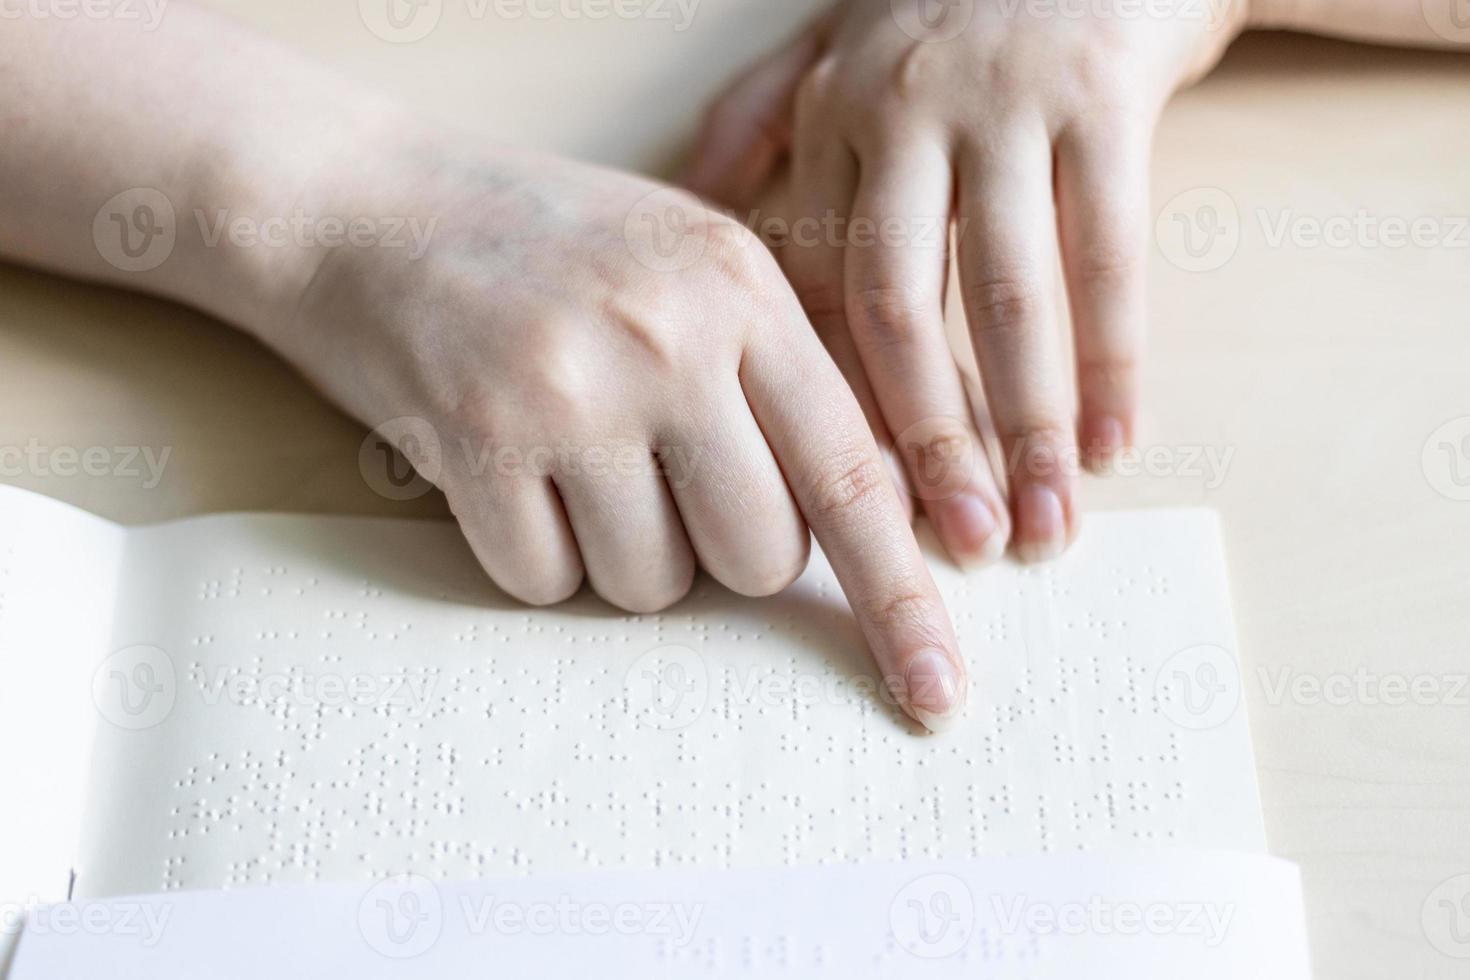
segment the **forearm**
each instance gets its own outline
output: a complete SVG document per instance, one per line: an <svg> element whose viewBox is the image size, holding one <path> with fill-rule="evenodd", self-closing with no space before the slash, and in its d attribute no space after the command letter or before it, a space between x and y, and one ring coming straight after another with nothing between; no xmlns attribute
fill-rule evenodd
<svg viewBox="0 0 1470 980"><path fill-rule="evenodd" d="M318 66L213 14L172 3L155 31L138 21L117 18L60 20L25 16L5 22L0 41L0 255L67 274L170 296L253 330L285 314L313 270L310 253L287 233L265 245L249 230L272 218L277 231L309 201L320 200L334 174L351 173L350 157L365 135L389 117L387 108ZM243 218L249 227L244 235L231 233L229 222Z"/></svg>
<svg viewBox="0 0 1470 980"><path fill-rule="evenodd" d="M1456 5L1462 0L1251 0L1250 26L1254 28L1295 30L1371 42L1417 47L1470 48L1470 16L1461 15L1459 22L1455 18Z"/></svg>

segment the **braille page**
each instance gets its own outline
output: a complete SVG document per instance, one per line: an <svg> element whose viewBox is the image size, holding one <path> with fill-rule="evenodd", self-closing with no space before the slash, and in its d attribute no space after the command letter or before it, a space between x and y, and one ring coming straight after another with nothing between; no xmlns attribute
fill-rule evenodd
<svg viewBox="0 0 1470 980"><path fill-rule="evenodd" d="M196 980L204 963L212 980L345 976L358 980L422 980L485 976L647 980L658 977L773 977L932 980L1309 980L1298 871L1288 863L1265 857L1189 852L1110 858L1070 855L716 873L711 871L609 872L445 884L407 875L371 885L298 887L162 894L36 911L10 980L105 976L112 980ZM85 915L92 929L71 927Z"/></svg>
<svg viewBox="0 0 1470 980"><path fill-rule="evenodd" d="M115 525L49 498L10 487L0 487L0 906L65 898L76 859L86 778L96 722L92 693L95 672L108 651L111 633L113 598L124 542L124 531Z"/></svg>
<svg viewBox="0 0 1470 980"><path fill-rule="evenodd" d="M494 592L452 524L270 516L216 516L132 531L112 648L129 650L166 689L146 726L104 728L98 743L78 894L103 896L163 890L366 879L410 870L436 879L603 869L740 868L1165 846L1263 850L1264 842L1216 520L1208 511L1092 515L1077 546L1058 562L1026 568L1008 564L967 576L934 561L973 678L964 722L953 732L928 737L886 701L830 568L819 555L798 585L772 600L744 600L705 580L690 598L662 615L624 616L590 595L551 609L525 609Z"/></svg>

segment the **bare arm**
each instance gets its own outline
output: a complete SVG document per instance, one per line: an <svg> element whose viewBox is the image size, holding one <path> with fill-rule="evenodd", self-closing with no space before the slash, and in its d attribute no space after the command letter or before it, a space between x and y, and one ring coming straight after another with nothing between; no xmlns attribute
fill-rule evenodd
<svg viewBox="0 0 1470 980"><path fill-rule="evenodd" d="M284 48L203 11L173 2L155 32L127 19L7 18L0 36L0 255L61 272L163 294L209 311L272 344L335 401L399 445L425 478L441 488L487 573L507 592L532 604L562 601L587 581L611 603L639 613L661 610L688 592L697 564L734 591L761 597L783 589L802 571L813 532L828 554L876 661L905 711L933 729L948 723L963 705L967 683L951 625L860 408L821 346L769 252L746 230L685 194L633 176L451 133L356 88Z"/></svg>
<svg viewBox="0 0 1470 980"><path fill-rule="evenodd" d="M1251 0L1250 26L1255 28L1295 30L1363 41L1414 47L1459 48L1470 50L1470 5L1460 0Z"/></svg>
<svg viewBox="0 0 1470 980"><path fill-rule="evenodd" d="M292 247L237 249L228 235L211 235L220 213L284 215L334 156L347 156L365 133L395 116L388 107L291 51L204 11L174 3L153 31L141 21L118 18L59 20L24 17L5 21L0 43L0 253L18 261L176 298L253 330L298 292L311 268ZM174 237L165 259L163 234L171 227ZM159 213L160 194L173 213Z"/></svg>

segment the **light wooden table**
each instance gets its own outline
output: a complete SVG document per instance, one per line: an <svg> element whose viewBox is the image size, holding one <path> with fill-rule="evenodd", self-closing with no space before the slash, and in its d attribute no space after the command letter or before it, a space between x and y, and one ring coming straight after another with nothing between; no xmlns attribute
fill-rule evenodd
<svg viewBox="0 0 1470 980"><path fill-rule="evenodd" d="M1457 686L1470 669L1470 235L1455 219L1469 214L1470 56L1398 52L1287 37L1255 37L1238 46L1217 73L1171 106L1158 139L1153 190L1165 233L1155 256L1146 445L1157 447L1155 473L1087 483L1089 507L1203 502L1224 513L1252 723L1273 850L1303 865L1317 972L1329 980L1470 976L1470 962L1438 951L1455 940L1437 900L1470 894L1470 878L1435 887L1470 870L1470 689ZM362 432L264 351L209 318L160 302L0 266L0 478L132 523L229 508L415 515L446 513L435 495L396 504L374 494L356 467ZM688 31L669 21L474 19L468 0L443 0L439 27L418 43L390 45L366 30L354 3L220 0L216 3L436 115L495 134L619 165L658 170L680 151L701 104L725 77L801 19L811 0L703 0ZM1202 205L1213 205L1227 235L1196 257L1180 249L1178 215L1195 222L1195 246L1205 245ZM159 483L123 465L131 446L170 452ZM1353 218L1345 244L1312 244L1313 221ZM94 475L64 476L65 447L93 451ZM1422 218L1420 244L1389 248L1394 222ZM1188 466L1194 451L1230 454L1222 474Z"/></svg>

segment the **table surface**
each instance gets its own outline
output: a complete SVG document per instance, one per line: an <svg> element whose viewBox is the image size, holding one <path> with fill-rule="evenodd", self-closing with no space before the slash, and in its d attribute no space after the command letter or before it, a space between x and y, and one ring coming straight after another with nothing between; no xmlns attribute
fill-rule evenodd
<svg viewBox="0 0 1470 980"><path fill-rule="evenodd" d="M1470 896L1470 852L1470 688L1463 688L1470 632L1470 345L1464 314L1470 281L1470 189L1462 165L1470 155L1470 55L1395 51L1282 35L1245 39L1217 72L1169 106L1158 136L1152 189L1161 227L1154 259L1144 445L1156 449L1147 473L1086 481L1087 507L1205 504L1223 513L1248 697L1271 847L1303 867L1317 974L1331 980L1467 976L1470 963L1444 954L1456 939L1439 899ZM414 516L447 514L437 495L399 503L376 496L356 467L363 432L256 344L205 316L162 302L0 265L0 446L104 448L115 473L65 476L35 467L2 478L129 523L210 511L263 509ZM436 116L486 132L621 166L660 171L685 145L701 104L732 71L799 23L811 0L705 0L686 32L665 21L474 18L478 4L446 2L438 29L418 43L389 45L365 29L355 5L216 0L216 4ZM1193 258L1177 238L1181 216L1203 236L1209 205L1227 235ZM170 453L157 485L119 447ZM1421 218L1420 241L1394 245L1394 228ZM1203 452L1229 464L1214 469L1191 462ZM1319 242L1312 228L1344 230L1350 233Z"/></svg>

